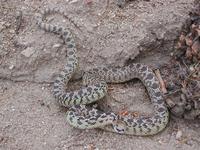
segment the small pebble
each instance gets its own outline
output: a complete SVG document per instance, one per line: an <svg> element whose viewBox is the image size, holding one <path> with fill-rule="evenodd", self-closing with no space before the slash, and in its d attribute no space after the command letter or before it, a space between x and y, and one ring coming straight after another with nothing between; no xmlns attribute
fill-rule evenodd
<svg viewBox="0 0 200 150"><path fill-rule="evenodd" d="M8 31L11 33L12 34L16 33L15 32L15 30L12 29Z"/></svg>
<svg viewBox="0 0 200 150"><path fill-rule="evenodd" d="M164 144L163 139L159 139L158 142L159 144L163 144L163 142Z"/></svg>
<svg viewBox="0 0 200 150"><path fill-rule="evenodd" d="M70 4L75 3L79 1L77 0L72 0L72 1L68 3Z"/></svg>
<svg viewBox="0 0 200 150"><path fill-rule="evenodd" d="M184 113L185 110L184 110L183 106L175 105L176 106L172 108L171 111L172 114L178 117L181 117Z"/></svg>
<svg viewBox="0 0 200 150"><path fill-rule="evenodd" d="M10 65L9 68L11 71L15 66L14 65Z"/></svg>
<svg viewBox="0 0 200 150"><path fill-rule="evenodd" d="M57 43L59 44L55 44L54 43L53 48L57 48L61 47L61 44Z"/></svg>
<svg viewBox="0 0 200 150"><path fill-rule="evenodd" d="M178 130L176 134L176 140L180 140L182 136L182 131L180 130Z"/></svg>
<svg viewBox="0 0 200 150"><path fill-rule="evenodd" d="M190 66L189 68L192 73L194 70L195 70L193 66Z"/></svg>
<svg viewBox="0 0 200 150"><path fill-rule="evenodd" d="M167 105L171 108L173 108L176 104L169 98L167 98L166 101Z"/></svg>

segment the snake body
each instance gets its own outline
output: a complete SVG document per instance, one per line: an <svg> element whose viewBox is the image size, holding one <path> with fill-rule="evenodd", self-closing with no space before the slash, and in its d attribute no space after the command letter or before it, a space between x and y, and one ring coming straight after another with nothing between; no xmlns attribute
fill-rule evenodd
<svg viewBox="0 0 200 150"><path fill-rule="evenodd" d="M83 82L85 86L78 90L66 92L65 86L69 81L72 77L77 68L78 64L77 51L75 42L70 30L62 27L49 24L44 22L43 20L47 15L55 13L66 15L64 12L58 9L54 8L53 9L47 8L40 15L37 19L37 23L40 28L48 32L52 32L61 35L64 42L67 46L67 50L66 63L64 68L58 76L54 83L54 88L53 93L55 97L58 101L60 105L70 108L67 112L67 122L74 127L82 129L101 128L105 130L114 132L122 134L141 135L152 135L157 133L163 130L166 126L169 118L169 114L162 95L158 81L152 70L148 66L138 63L134 64L124 67L120 68L116 68L102 67L90 69L90 70L85 72L83 76ZM106 95L108 87L107 88L107 83L122 83L130 80L134 78L137 78L141 80L145 86L147 90L154 108L154 114L148 117L142 117L142 116L134 118L122 116L116 114L112 112L104 112L97 109L86 106L86 105L101 99Z"/></svg>

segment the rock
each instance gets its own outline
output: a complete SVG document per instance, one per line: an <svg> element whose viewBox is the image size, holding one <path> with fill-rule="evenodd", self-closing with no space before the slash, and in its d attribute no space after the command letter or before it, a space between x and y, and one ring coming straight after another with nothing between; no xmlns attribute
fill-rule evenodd
<svg viewBox="0 0 200 150"><path fill-rule="evenodd" d="M22 55L26 57L29 57L35 53L35 49L33 47L29 47L27 48L21 52Z"/></svg>
<svg viewBox="0 0 200 150"><path fill-rule="evenodd" d="M62 45L58 43L56 44L55 45L54 43L53 48L60 48Z"/></svg>
<svg viewBox="0 0 200 150"><path fill-rule="evenodd" d="M77 0L73 0L69 2L69 4L76 3L79 1Z"/></svg>
<svg viewBox="0 0 200 150"><path fill-rule="evenodd" d="M184 106L176 105L174 105L176 106L171 109L171 113L177 117L181 117L184 113Z"/></svg>
<svg viewBox="0 0 200 150"><path fill-rule="evenodd" d="M182 131L180 130L178 130L176 134L176 140L180 140L182 136Z"/></svg>
<svg viewBox="0 0 200 150"><path fill-rule="evenodd" d="M14 67L14 65L10 65L9 68L11 71Z"/></svg>

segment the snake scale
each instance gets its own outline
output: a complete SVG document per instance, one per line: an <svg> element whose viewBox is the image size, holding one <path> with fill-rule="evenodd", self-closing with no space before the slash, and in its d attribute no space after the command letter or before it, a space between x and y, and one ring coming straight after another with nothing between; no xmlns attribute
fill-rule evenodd
<svg viewBox="0 0 200 150"><path fill-rule="evenodd" d="M61 105L70 108L67 112L67 122L71 125L75 127L80 129L84 129L101 128L105 130L115 132L115 133L137 135L153 135L163 130L166 126L168 122L169 116L168 110L161 92L159 83L156 77L153 72L148 66L138 63L132 64L128 66L120 68L116 68L102 67L90 69L89 71L86 71L82 77L84 86L77 90L67 92L65 87L69 81L72 77L78 66L77 52L75 41L72 34L69 29L63 27L52 25L43 21L46 16L52 14L61 14L65 16L68 15L64 12L56 8L48 8L43 10L37 18L37 25L42 29L48 32L51 32L60 35L67 47L66 63L64 68L58 76L54 83L53 93L55 97ZM141 80L145 86L147 90L152 103L153 104L154 112L152 115L148 116L131 117L129 116L121 116L112 112L104 112L92 107L86 106L86 104L89 104L101 99L106 95L108 88L107 83L122 83L130 80L134 78L137 78Z"/></svg>

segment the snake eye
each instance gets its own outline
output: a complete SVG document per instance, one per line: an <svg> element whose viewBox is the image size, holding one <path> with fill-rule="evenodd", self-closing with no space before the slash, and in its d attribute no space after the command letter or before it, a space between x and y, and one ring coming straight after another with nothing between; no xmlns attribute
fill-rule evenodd
<svg viewBox="0 0 200 150"><path fill-rule="evenodd" d="M113 128L115 131L116 132L120 134L123 134L125 131L125 127L122 125L117 124L113 124Z"/></svg>

